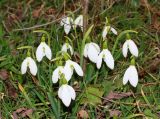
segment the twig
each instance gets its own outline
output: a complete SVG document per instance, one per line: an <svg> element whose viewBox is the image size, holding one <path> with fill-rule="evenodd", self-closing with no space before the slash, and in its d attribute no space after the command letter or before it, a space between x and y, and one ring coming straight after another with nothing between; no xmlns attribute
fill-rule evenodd
<svg viewBox="0 0 160 119"><path fill-rule="evenodd" d="M14 29L13 32L18 31L30 30L33 29L45 26L49 25L58 21L62 19L61 18L57 18L59 19L56 19L50 22L44 24L32 26L33 27L24 28L18 29Z"/></svg>

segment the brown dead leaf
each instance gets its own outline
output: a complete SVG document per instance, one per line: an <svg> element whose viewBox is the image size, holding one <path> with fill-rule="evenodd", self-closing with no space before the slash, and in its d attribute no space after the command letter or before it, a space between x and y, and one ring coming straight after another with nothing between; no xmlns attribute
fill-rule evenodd
<svg viewBox="0 0 160 119"><path fill-rule="evenodd" d="M110 100L117 99L115 100L120 99L133 95L132 94L131 92L122 92L120 93L116 92L112 92L112 91L105 97L104 98L103 104L104 103L106 103L110 101Z"/></svg>
<svg viewBox="0 0 160 119"><path fill-rule="evenodd" d="M33 18L39 18L41 15L42 11L44 7L44 4L42 4L39 8L35 9L32 13Z"/></svg>
<svg viewBox="0 0 160 119"><path fill-rule="evenodd" d="M121 113L121 111L117 110L109 110L109 113L110 117L115 117L113 116L120 117Z"/></svg>
<svg viewBox="0 0 160 119"><path fill-rule="evenodd" d="M0 72L0 78L3 80L5 80L9 78L9 72L5 69L1 69Z"/></svg>
<svg viewBox="0 0 160 119"><path fill-rule="evenodd" d="M7 88L8 96L14 98L14 99L18 97L18 96L17 92L15 88L11 83L12 82L6 81L5 82Z"/></svg>
<svg viewBox="0 0 160 119"><path fill-rule="evenodd" d="M57 10L53 8L49 8L46 12L46 15L55 15L57 11L55 11Z"/></svg>
<svg viewBox="0 0 160 119"><path fill-rule="evenodd" d="M155 58L151 63L149 66L149 69L151 73L157 72L160 66L160 58Z"/></svg>
<svg viewBox="0 0 160 119"><path fill-rule="evenodd" d="M82 109L82 110L79 111L77 115L78 119L88 119L89 117L89 116L87 112L88 111L86 111Z"/></svg>
<svg viewBox="0 0 160 119"><path fill-rule="evenodd" d="M12 113L13 119L19 119L19 117L24 118L24 117L28 117L33 113L33 109L21 108L18 109Z"/></svg>
<svg viewBox="0 0 160 119"><path fill-rule="evenodd" d="M145 78L143 77L147 74L146 73L145 69L140 69L138 72L139 79L140 78Z"/></svg>

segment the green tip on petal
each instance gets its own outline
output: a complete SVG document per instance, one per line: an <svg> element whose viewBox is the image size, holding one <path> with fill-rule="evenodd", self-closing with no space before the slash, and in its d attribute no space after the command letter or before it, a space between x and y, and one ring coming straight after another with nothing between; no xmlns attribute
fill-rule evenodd
<svg viewBox="0 0 160 119"><path fill-rule="evenodd" d="M45 35L42 35L41 42L45 42Z"/></svg>
<svg viewBox="0 0 160 119"><path fill-rule="evenodd" d="M131 64L131 65L135 65L135 59L132 55Z"/></svg>
<svg viewBox="0 0 160 119"><path fill-rule="evenodd" d="M130 36L128 32L126 35L127 40L132 38Z"/></svg>
<svg viewBox="0 0 160 119"><path fill-rule="evenodd" d="M27 57L30 57L31 56L30 49L28 49L27 53Z"/></svg>

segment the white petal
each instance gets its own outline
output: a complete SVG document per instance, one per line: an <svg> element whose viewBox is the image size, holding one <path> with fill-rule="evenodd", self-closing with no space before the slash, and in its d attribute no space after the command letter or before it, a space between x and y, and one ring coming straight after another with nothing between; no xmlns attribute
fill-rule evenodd
<svg viewBox="0 0 160 119"><path fill-rule="evenodd" d="M97 61L96 65L98 69L100 69L102 62L103 52L101 52L98 57L97 60Z"/></svg>
<svg viewBox="0 0 160 119"><path fill-rule="evenodd" d="M128 40L129 45L129 49L132 55L136 56L137 58L138 56L138 49L136 45L133 41L134 40Z"/></svg>
<svg viewBox="0 0 160 119"><path fill-rule="evenodd" d="M70 31L71 29L71 26L67 24L64 25L64 30L67 35Z"/></svg>
<svg viewBox="0 0 160 119"><path fill-rule="evenodd" d="M86 57L87 59L88 53L88 49L89 43L87 43L84 48L84 57Z"/></svg>
<svg viewBox="0 0 160 119"><path fill-rule="evenodd" d="M68 87L67 87L69 92L72 99L75 100L76 95L75 91L72 87L68 85Z"/></svg>
<svg viewBox="0 0 160 119"><path fill-rule="evenodd" d="M111 26L111 31L116 35L117 35L117 31L112 27Z"/></svg>
<svg viewBox="0 0 160 119"><path fill-rule="evenodd" d="M61 49L61 51L66 52L67 52L67 47L66 43L64 44L63 45Z"/></svg>
<svg viewBox="0 0 160 119"><path fill-rule="evenodd" d="M124 76L123 77L123 85L124 85L128 82L130 75L130 69L128 68L125 72Z"/></svg>
<svg viewBox="0 0 160 119"><path fill-rule="evenodd" d="M57 83L58 79L60 78L60 74L58 73L63 73L63 67L62 66L58 66L53 72L52 77L52 81L53 83Z"/></svg>
<svg viewBox="0 0 160 119"><path fill-rule="evenodd" d="M64 70L63 71L66 79L68 82L71 78L73 74L73 70L71 66L69 66L71 65L66 62L65 67L64 65Z"/></svg>
<svg viewBox="0 0 160 119"><path fill-rule="evenodd" d="M58 96L61 100L62 98L62 96L63 92L62 94L63 90L63 84L58 90Z"/></svg>
<svg viewBox="0 0 160 119"><path fill-rule="evenodd" d="M83 71L79 64L77 64L77 63L72 61L73 66L76 72L79 76L83 76Z"/></svg>
<svg viewBox="0 0 160 119"><path fill-rule="evenodd" d="M37 66L34 60L30 57L28 57L29 67L31 74L35 76L37 73Z"/></svg>
<svg viewBox="0 0 160 119"><path fill-rule="evenodd" d="M71 102L71 95L68 89L68 88L67 84L60 86L62 87L62 91L59 93L61 93L60 96L62 101L67 108L70 104Z"/></svg>
<svg viewBox="0 0 160 119"><path fill-rule="evenodd" d="M74 22L74 27L80 26L83 32L83 16L82 15L78 15L80 16L76 18Z"/></svg>
<svg viewBox="0 0 160 119"><path fill-rule="evenodd" d="M43 43L43 48L46 50L44 51L46 56L50 61L52 57L52 53L50 48L45 42L41 42Z"/></svg>
<svg viewBox="0 0 160 119"><path fill-rule="evenodd" d="M102 37L105 38L106 38L106 34L107 35L110 28L110 26L105 26L102 33Z"/></svg>
<svg viewBox="0 0 160 119"><path fill-rule="evenodd" d="M21 65L21 73L24 74L25 74L27 70L27 66L28 58L24 59L24 60Z"/></svg>
<svg viewBox="0 0 160 119"><path fill-rule="evenodd" d="M39 63L45 55L43 51L43 43L41 42L36 51L36 57L38 61Z"/></svg>
<svg viewBox="0 0 160 119"><path fill-rule="evenodd" d="M98 45L94 43L90 43L88 47L88 57L92 62L96 63L97 61L98 55L100 51L100 49ZM97 48L97 46L98 46L98 47Z"/></svg>
<svg viewBox="0 0 160 119"><path fill-rule="evenodd" d="M124 57L127 57L128 47L128 41L127 39L123 45L122 50L122 52Z"/></svg>
<svg viewBox="0 0 160 119"><path fill-rule="evenodd" d="M110 69L114 69L114 61L113 57L111 53L108 49L104 49L106 50L103 50L105 55L104 61L105 61L107 65Z"/></svg>
<svg viewBox="0 0 160 119"><path fill-rule="evenodd" d="M60 23L61 27L62 26L66 23L67 18L66 20L67 17L66 17L62 18L62 19Z"/></svg>
<svg viewBox="0 0 160 119"><path fill-rule="evenodd" d="M72 45L67 46L69 47L71 54L72 55L73 55L73 51L74 52L72 47L70 46Z"/></svg>
<svg viewBox="0 0 160 119"><path fill-rule="evenodd" d="M132 65L128 68L130 68L130 73L129 71L130 75L129 80L130 84L134 87L136 87L138 83L138 74L136 69L134 65Z"/></svg>

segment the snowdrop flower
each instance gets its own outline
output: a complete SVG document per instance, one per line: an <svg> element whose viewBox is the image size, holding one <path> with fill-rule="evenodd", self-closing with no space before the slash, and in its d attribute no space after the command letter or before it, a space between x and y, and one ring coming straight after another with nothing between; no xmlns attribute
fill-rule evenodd
<svg viewBox="0 0 160 119"><path fill-rule="evenodd" d="M83 15L80 15L75 19L74 24L75 29L77 26L81 27L82 32L83 30Z"/></svg>
<svg viewBox="0 0 160 119"><path fill-rule="evenodd" d="M36 57L39 63L41 61L44 56L46 56L50 61L52 56L52 55L50 47L44 42L41 42L36 51Z"/></svg>
<svg viewBox="0 0 160 119"><path fill-rule="evenodd" d="M100 69L102 62L102 58L106 64L110 69L114 69L114 61L113 57L111 53L108 49L103 49L101 53L99 55L97 59L97 64L96 64L98 69Z"/></svg>
<svg viewBox="0 0 160 119"><path fill-rule="evenodd" d="M29 67L31 74L35 76L37 73L37 66L35 62L31 57L26 57L28 58L24 59L23 63L22 61L21 69L21 73L24 74L26 73L27 69L27 67Z"/></svg>
<svg viewBox="0 0 160 119"><path fill-rule="evenodd" d="M58 66L53 72L52 77L52 81L53 83L57 83L58 79L60 79L62 74L63 74L63 66Z"/></svg>
<svg viewBox="0 0 160 119"><path fill-rule="evenodd" d="M76 95L75 91L72 87L67 84L63 84L63 86L62 84L58 91L58 95L59 97L62 101L67 108L70 104L71 102L71 99L74 100L75 100Z"/></svg>
<svg viewBox="0 0 160 119"><path fill-rule="evenodd" d="M93 63L97 63L98 54L100 53L100 48L96 43L90 42L92 43L87 43L85 46L84 51L84 55L87 59L87 56Z"/></svg>
<svg viewBox="0 0 160 119"><path fill-rule="evenodd" d="M130 65L129 67L125 72L123 79L123 85L124 85L129 81L132 86L135 87L137 86L138 82L138 75L136 67L134 65Z"/></svg>
<svg viewBox="0 0 160 119"><path fill-rule="evenodd" d="M116 36L117 34L117 32L113 27L109 26L105 26L102 33L102 37L105 38L106 38L107 33L108 35L109 30L111 30Z"/></svg>
<svg viewBox="0 0 160 119"><path fill-rule="evenodd" d="M124 57L127 57L128 50L128 48L132 55L135 55L133 56L138 57L138 49L136 45L133 41L134 40L129 39L128 41L127 39L123 45L122 52Z"/></svg>
<svg viewBox="0 0 160 119"><path fill-rule="evenodd" d="M83 76L83 71L79 64L73 61L69 60L67 60L65 65L64 68L64 72L66 80L69 81L71 78L73 74L73 73L74 68L76 72L79 76Z"/></svg>
<svg viewBox="0 0 160 119"><path fill-rule="evenodd" d="M73 49L69 43L64 43L66 44L63 44L61 51L66 52L67 52L68 48L70 51L71 55L73 55Z"/></svg>
<svg viewBox="0 0 160 119"><path fill-rule="evenodd" d="M73 20L71 17L66 17L62 19L60 25L63 26L64 26L64 30L67 35L70 31L72 26Z"/></svg>

